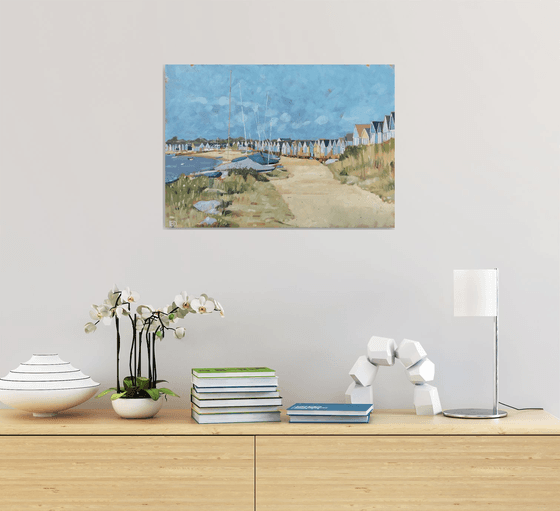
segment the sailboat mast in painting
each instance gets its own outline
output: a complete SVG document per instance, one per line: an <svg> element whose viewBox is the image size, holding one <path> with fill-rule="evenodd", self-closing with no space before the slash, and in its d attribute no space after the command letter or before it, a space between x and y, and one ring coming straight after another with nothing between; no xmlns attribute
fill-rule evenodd
<svg viewBox="0 0 560 511"><path fill-rule="evenodd" d="M391 228L395 226L395 71L392 65L252 65L242 66L220 65L173 65L165 67L165 226L171 228L218 228L231 227L254 228Z"/></svg>

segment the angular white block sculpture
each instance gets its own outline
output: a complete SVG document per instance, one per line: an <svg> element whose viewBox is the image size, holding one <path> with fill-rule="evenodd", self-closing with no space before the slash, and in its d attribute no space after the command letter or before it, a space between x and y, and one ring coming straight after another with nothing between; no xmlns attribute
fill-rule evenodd
<svg viewBox="0 0 560 511"><path fill-rule="evenodd" d="M399 346L396 351L396 356L403 364L407 369L411 366L417 363L421 360L427 356L427 354L420 343L412 340L404 339Z"/></svg>
<svg viewBox="0 0 560 511"><path fill-rule="evenodd" d="M346 403L353 404L373 404L373 387L369 386L363 386L356 382L352 382L346 391L345 396Z"/></svg>
<svg viewBox="0 0 560 511"><path fill-rule="evenodd" d="M427 358L425 358L407 369L407 374L410 381L415 384L419 384L428 382L433 381L435 374L435 366L433 362Z"/></svg>
<svg viewBox="0 0 560 511"><path fill-rule="evenodd" d="M349 374L355 382L363 386L370 386L373 382L377 374L379 367L369 362L367 356L360 356L355 363L351 369Z"/></svg>
<svg viewBox="0 0 560 511"><path fill-rule="evenodd" d="M367 358L372 364L386 366L390 366L394 365L395 359L396 344L393 339L381 337L372 336L368 342L367 351Z"/></svg>
<svg viewBox="0 0 560 511"><path fill-rule="evenodd" d="M437 388L427 384L415 385L414 394L414 403L417 415L435 415L441 413L442 409Z"/></svg>

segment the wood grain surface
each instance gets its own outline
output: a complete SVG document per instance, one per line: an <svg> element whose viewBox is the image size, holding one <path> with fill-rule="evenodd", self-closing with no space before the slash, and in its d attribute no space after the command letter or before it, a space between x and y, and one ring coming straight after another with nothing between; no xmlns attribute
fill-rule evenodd
<svg viewBox="0 0 560 511"><path fill-rule="evenodd" d="M122 419L111 409L74 409L63 412L52 418L38 418L27 412L12 410L0 410L0 435L19 435L23 434L44 435L247 435L451 435L488 435L551 434L560 435L560 420L542 410L510 411L508 417L500 419L455 419L442 416L417 416L413 410L374 410L369 424L291 424L283 411L281 423L199 425L190 416L190 409L163 409L153 419L139 420Z"/></svg>
<svg viewBox="0 0 560 511"><path fill-rule="evenodd" d="M458 509L465 511L488 509L500 511L530 511L545 510L558 511L560 498L560 437L511 436L377 437L258 437L256 453L256 509L262 511L327 511L404 510L431 511Z"/></svg>
<svg viewBox="0 0 560 511"><path fill-rule="evenodd" d="M0 436L0 510L5 511L78 511L86 510L121 511L188 509L199 511L249 511L254 509L254 439L249 437L130 437L112 436L102 437L50 436L42 437Z"/></svg>

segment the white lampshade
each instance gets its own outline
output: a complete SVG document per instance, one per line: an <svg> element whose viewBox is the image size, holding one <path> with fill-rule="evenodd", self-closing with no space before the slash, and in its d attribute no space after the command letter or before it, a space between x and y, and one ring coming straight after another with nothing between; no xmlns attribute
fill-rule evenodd
<svg viewBox="0 0 560 511"><path fill-rule="evenodd" d="M482 270L454 270L454 316L497 316L498 302L498 278L497 269L486 269Z"/></svg>

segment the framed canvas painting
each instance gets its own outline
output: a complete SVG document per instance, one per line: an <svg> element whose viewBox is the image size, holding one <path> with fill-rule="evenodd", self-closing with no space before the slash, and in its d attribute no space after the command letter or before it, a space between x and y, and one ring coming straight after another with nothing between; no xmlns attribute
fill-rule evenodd
<svg viewBox="0 0 560 511"><path fill-rule="evenodd" d="M395 226L395 71L392 65L167 65L165 71L165 225L169 228L391 228Z"/></svg>

